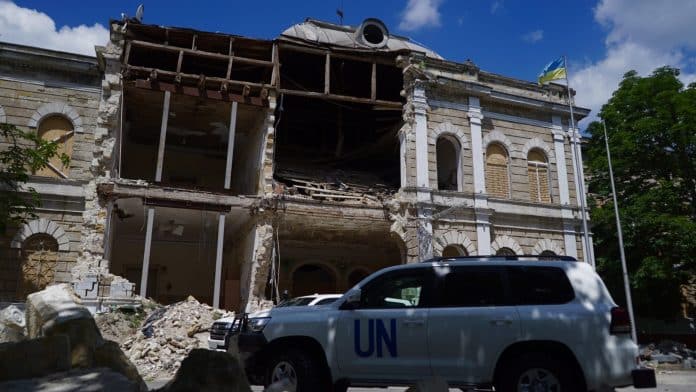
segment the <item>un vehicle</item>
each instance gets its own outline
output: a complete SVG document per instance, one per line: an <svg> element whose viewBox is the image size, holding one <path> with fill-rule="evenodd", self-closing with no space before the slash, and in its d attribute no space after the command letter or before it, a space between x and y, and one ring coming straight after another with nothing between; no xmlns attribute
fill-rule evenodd
<svg viewBox="0 0 696 392"><path fill-rule="evenodd" d="M654 372L649 369L637 369L638 348L630 337L630 323L626 311L615 304L602 281L589 265L567 257L468 257L441 259L386 268L366 278L333 304L313 309L298 307L275 308L259 317L238 316L239 327L234 330L251 382L267 385L285 378L300 391L345 391L348 386L382 386L411 385L419 381L436 378L461 389L494 387L498 391L585 391L632 385L639 387L655 386Z"/></svg>

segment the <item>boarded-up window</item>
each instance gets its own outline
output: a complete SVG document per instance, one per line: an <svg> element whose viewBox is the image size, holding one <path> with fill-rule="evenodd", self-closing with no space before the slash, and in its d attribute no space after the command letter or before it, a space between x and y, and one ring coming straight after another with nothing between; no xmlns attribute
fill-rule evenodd
<svg viewBox="0 0 696 392"><path fill-rule="evenodd" d="M436 148L437 169L438 185L438 189L443 190L450 190L457 191L458 189L460 164L459 163L459 147L458 142L449 138L449 137L442 136L437 139Z"/></svg>
<svg viewBox="0 0 696 392"><path fill-rule="evenodd" d="M49 160L48 166L36 172L35 175L42 176L64 178L68 178L68 167L63 165L60 158L61 154L66 154L69 158L72 154L74 130L70 121L61 116L52 116L42 120L38 127L38 135L42 140L55 142L58 146L56 155Z"/></svg>
<svg viewBox="0 0 696 392"><path fill-rule="evenodd" d="M530 200L538 202L551 202L551 199L549 185L549 166L545 156L541 151L533 150L528 153L528 172L529 190Z"/></svg>
<svg viewBox="0 0 696 392"><path fill-rule="evenodd" d="M489 195L506 198L510 197L509 186L508 165L509 163L507 151L501 145L493 143L488 146L486 152L486 190Z"/></svg>

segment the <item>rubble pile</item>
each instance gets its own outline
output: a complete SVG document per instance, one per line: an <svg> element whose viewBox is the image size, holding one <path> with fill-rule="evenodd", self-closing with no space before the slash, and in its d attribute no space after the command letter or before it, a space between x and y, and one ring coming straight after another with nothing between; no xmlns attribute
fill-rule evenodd
<svg viewBox="0 0 696 392"><path fill-rule="evenodd" d="M661 364L681 365L685 369L689 369L696 368L696 350L691 350L684 344L667 340L656 344L641 345L639 351L642 364L649 367L656 368Z"/></svg>
<svg viewBox="0 0 696 392"><path fill-rule="evenodd" d="M135 365L143 378L148 380L172 377L179 368L183 359L188 355L191 350L198 348L207 348L208 331L214 320L223 317L232 316L232 313L225 313L210 306L199 302L190 295L187 300L154 309L147 316L137 332L131 334L125 339L118 339L125 354Z"/></svg>

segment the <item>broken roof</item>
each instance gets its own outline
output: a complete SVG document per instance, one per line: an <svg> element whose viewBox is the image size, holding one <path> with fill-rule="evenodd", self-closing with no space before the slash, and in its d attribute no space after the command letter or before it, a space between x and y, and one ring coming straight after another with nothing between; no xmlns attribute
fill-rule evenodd
<svg viewBox="0 0 696 392"><path fill-rule="evenodd" d="M366 19L360 26L345 26L308 18L305 22L293 25L282 33L279 39L297 42L325 45L332 47L341 47L353 50L378 51L387 52L410 51L421 52L430 58L441 59L443 58L433 51L404 37L390 34L382 22L373 18ZM368 42L360 36L370 24L383 32L384 39L373 42Z"/></svg>

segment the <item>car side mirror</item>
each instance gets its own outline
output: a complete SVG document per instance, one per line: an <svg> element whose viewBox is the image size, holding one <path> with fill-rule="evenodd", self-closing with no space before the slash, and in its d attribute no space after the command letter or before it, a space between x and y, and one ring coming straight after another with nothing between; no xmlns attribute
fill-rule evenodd
<svg viewBox="0 0 696 392"><path fill-rule="evenodd" d="M349 310L357 308L361 300L361 289L357 288L352 288L346 295L346 299L340 307L341 310Z"/></svg>

